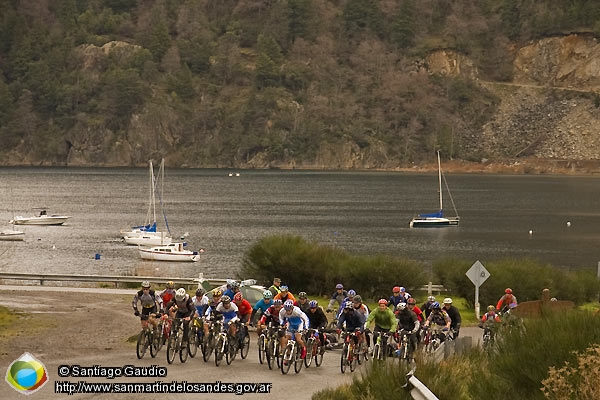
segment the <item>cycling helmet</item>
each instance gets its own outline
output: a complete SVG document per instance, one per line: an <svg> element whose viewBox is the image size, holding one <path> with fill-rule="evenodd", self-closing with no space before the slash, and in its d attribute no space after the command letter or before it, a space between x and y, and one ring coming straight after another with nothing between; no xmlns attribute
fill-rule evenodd
<svg viewBox="0 0 600 400"><path fill-rule="evenodd" d="M488 311L494 311L495 309L496 308L492 305L489 305L487 308Z"/></svg>
<svg viewBox="0 0 600 400"><path fill-rule="evenodd" d="M233 301L238 302L243 300L243 296L241 292L238 292L234 295L233 300Z"/></svg>
<svg viewBox="0 0 600 400"><path fill-rule="evenodd" d="M151 286L149 281L143 281L141 284L142 288L150 288L150 286Z"/></svg>
<svg viewBox="0 0 600 400"><path fill-rule="evenodd" d="M356 291L352 289L350 289L347 294L349 296L347 297L352 297L356 296Z"/></svg>
<svg viewBox="0 0 600 400"><path fill-rule="evenodd" d="M180 288L176 290L175 299L178 301L183 301L186 295L186 291L184 288Z"/></svg>
<svg viewBox="0 0 600 400"><path fill-rule="evenodd" d="M221 297L221 302L224 303L229 303L231 302L231 298L229 296L225 295Z"/></svg>
<svg viewBox="0 0 600 400"><path fill-rule="evenodd" d="M227 279L226 281L226 285L229 286L231 286L234 281L233 279Z"/></svg>
<svg viewBox="0 0 600 400"><path fill-rule="evenodd" d="M268 290L265 290L263 293L263 298L266 299L271 299L273 296L272 292Z"/></svg>
<svg viewBox="0 0 600 400"><path fill-rule="evenodd" d="M400 287L398 286L394 286L396 287L393 287L392 291L395 293L399 293L400 291Z"/></svg>
<svg viewBox="0 0 600 400"><path fill-rule="evenodd" d="M411 298L408 299L407 302L408 305L416 305L416 301L415 299L411 297Z"/></svg>
<svg viewBox="0 0 600 400"><path fill-rule="evenodd" d="M224 294L223 293L220 289L215 289L213 292L213 296L216 297L220 297Z"/></svg>
<svg viewBox="0 0 600 400"><path fill-rule="evenodd" d="M428 296L427 300L430 302L434 302L436 300L434 296Z"/></svg>
<svg viewBox="0 0 600 400"><path fill-rule="evenodd" d="M336 289L343 289L343 285L340 283L336 285Z"/></svg>
<svg viewBox="0 0 600 400"><path fill-rule="evenodd" d="M402 302L401 302L397 304L396 309L399 311L405 310L407 306L407 304Z"/></svg>
<svg viewBox="0 0 600 400"><path fill-rule="evenodd" d="M234 289L236 289L240 287L240 283L236 281L233 281L231 284L231 288Z"/></svg>
<svg viewBox="0 0 600 400"><path fill-rule="evenodd" d="M307 296L306 292L300 292L298 295L299 299L306 299L307 297Z"/></svg>
<svg viewBox="0 0 600 400"><path fill-rule="evenodd" d="M171 289L175 288L174 287L174 282L172 281L168 281L166 284L166 288Z"/></svg>
<svg viewBox="0 0 600 400"><path fill-rule="evenodd" d="M406 291L405 287L400 287L400 292L405 293L403 292L407 292Z"/></svg>
<svg viewBox="0 0 600 400"><path fill-rule="evenodd" d="M275 299L274 302L274 306L281 306L283 305L283 301L280 299Z"/></svg>
<svg viewBox="0 0 600 400"><path fill-rule="evenodd" d="M435 310L436 309L441 309L439 302L436 301L431 304L431 308Z"/></svg>
<svg viewBox="0 0 600 400"><path fill-rule="evenodd" d="M311 300L309 303L309 308L317 308L318 304L319 303L315 300Z"/></svg>
<svg viewBox="0 0 600 400"><path fill-rule="evenodd" d="M450 298L445 298L443 301L444 304L452 304L452 299Z"/></svg>
<svg viewBox="0 0 600 400"><path fill-rule="evenodd" d="M205 293L203 289L199 288L200 289L197 289L195 294L197 298L198 297L202 297L204 294Z"/></svg>
<svg viewBox="0 0 600 400"><path fill-rule="evenodd" d="M362 297L360 295L356 295L355 297L354 295L353 302L358 304L361 303L362 303Z"/></svg>
<svg viewBox="0 0 600 400"><path fill-rule="evenodd" d="M380 305L382 304L387 306L388 302L386 299L380 299L378 302L379 306Z"/></svg>
<svg viewBox="0 0 600 400"><path fill-rule="evenodd" d="M280 288L281 292L287 292L289 291L288 286L284 285L283 284Z"/></svg>
<svg viewBox="0 0 600 400"><path fill-rule="evenodd" d="M346 301L348 302L344 303L344 309L353 309L354 307L353 308L353 304L354 303Z"/></svg>
<svg viewBox="0 0 600 400"><path fill-rule="evenodd" d="M292 310L294 306L294 304L292 300L286 300L284 304L284 309L290 311L288 310Z"/></svg>
<svg viewBox="0 0 600 400"><path fill-rule="evenodd" d="M505 291L506 294L512 294L512 289L510 288L506 288Z"/></svg>

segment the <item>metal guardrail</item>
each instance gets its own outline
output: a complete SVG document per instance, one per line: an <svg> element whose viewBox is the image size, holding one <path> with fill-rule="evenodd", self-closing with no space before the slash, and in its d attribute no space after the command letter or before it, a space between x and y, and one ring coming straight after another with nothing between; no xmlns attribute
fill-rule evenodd
<svg viewBox="0 0 600 400"><path fill-rule="evenodd" d="M412 398L416 400L439 400L437 396L430 390L419 380L414 376L414 368L406 375L407 383L403 387L409 391Z"/></svg>
<svg viewBox="0 0 600 400"><path fill-rule="evenodd" d="M226 279L209 279L203 278L203 274L200 274L198 278L176 278L148 276L132 276L110 275L87 275L65 274L43 274L21 273L14 273L0 272L0 280L37 281L43 286L47 282L52 281L56 282L60 281L91 282L108 282L113 283L116 288L122 283L135 283L139 285L143 281L148 281L155 284L163 284L168 281L172 281L176 284L183 285L197 285L207 282L209 286L218 286L226 283Z"/></svg>

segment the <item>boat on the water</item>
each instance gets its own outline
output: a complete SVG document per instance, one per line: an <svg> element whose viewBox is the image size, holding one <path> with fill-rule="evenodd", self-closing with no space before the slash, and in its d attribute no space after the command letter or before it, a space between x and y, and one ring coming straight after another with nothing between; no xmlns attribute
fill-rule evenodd
<svg viewBox="0 0 600 400"><path fill-rule="evenodd" d="M9 229L1 231L0 232L0 241L23 241L24 239L25 234L24 232L12 229L13 230Z"/></svg>
<svg viewBox="0 0 600 400"><path fill-rule="evenodd" d="M416 216L410 221L409 226L410 228L425 227L423 228L432 227L437 227L458 226L460 219L457 212L447 184L445 185L454 209L455 215L454 217L445 217L443 211L442 179L443 175L441 167L440 156L439 151L437 152L438 168L438 180L439 202L439 211L434 213L424 214L420 214ZM445 176L444 181L445 183Z"/></svg>
<svg viewBox="0 0 600 400"><path fill-rule="evenodd" d="M139 247L138 250L142 259L157 261L166 261L189 262L195 262L199 261L202 250L198 252L196 251L191 251L184 248L186 244L182 242L176 242L164 245L147 248Z"/></svg>
<svg viewBox="0 0 600 400"><path fill-rule="evenodd" d="M45 225L43 226L52 225L61 225L71 218L70 216L61 215L53 214L51 215L47 214L47 211L44 207L37 216L26 217L20 216L16 216L8 222L14 225Z"/></svg>

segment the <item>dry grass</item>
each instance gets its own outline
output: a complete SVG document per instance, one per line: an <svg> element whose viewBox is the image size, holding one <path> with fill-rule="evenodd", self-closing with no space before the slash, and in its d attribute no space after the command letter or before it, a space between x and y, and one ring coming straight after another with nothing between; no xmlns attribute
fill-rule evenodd
<svg viewBox="0 0 600 400"><path fill-rule="evenodd" d="M578 400L595 400L600 399L600 371L600 345L594 345L581 353L577 353L577 358L576 365L571 365L567 363L561 368L552 367L549 369L548 378L542 381L543 386L541 389L547 399L552 400L577 399Z"/></svg>

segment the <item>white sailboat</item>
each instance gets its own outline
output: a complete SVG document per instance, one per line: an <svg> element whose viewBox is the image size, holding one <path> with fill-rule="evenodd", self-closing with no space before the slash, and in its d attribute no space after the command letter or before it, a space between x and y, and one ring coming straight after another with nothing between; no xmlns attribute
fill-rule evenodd
<svg viewBox="0 0 600 400"><path fill-rule="evenodd" d="M175 242L168 245L157 246L149 248L145 248L139 247L138 250L142 259L157 261L166 261L189 262L195 262L199 261L201 252L191 251L184 248L185 243L179 242Z"/></svg>
<svg viewBox="0 0 600 400"><path fill-rule="evenodd" d="M444 217L443 210L442 180L442 176L443 176L441 168L440 155L438 150L437 154L438 164L438 179L439 201L439 212L427 214L420 214L415 217L413 217L409 224L410 228L423 227L435 227L458 226L460 218L457 212L448 187L444 177L445 186L447 190L453 206L455 214L455 217Z"/></svg>
<svg viewBox="0 0 600 400"><path fill-rule="evenodd" d="M160 163L159 171L155 180L154 172L152 162L149 163L150 175L150 185L149 208L144 226L133 227L131 231L121 233L126 244L131 245L153 246L160 245L167 245L171 243L171 235L164 211L163 214L167 231L157 231L156 212L156 188L159 181L161 185L160 198L162 202L162 187L164 179L164 159ZM153 221L149 223L150 215L153 217Z"/></svg>

